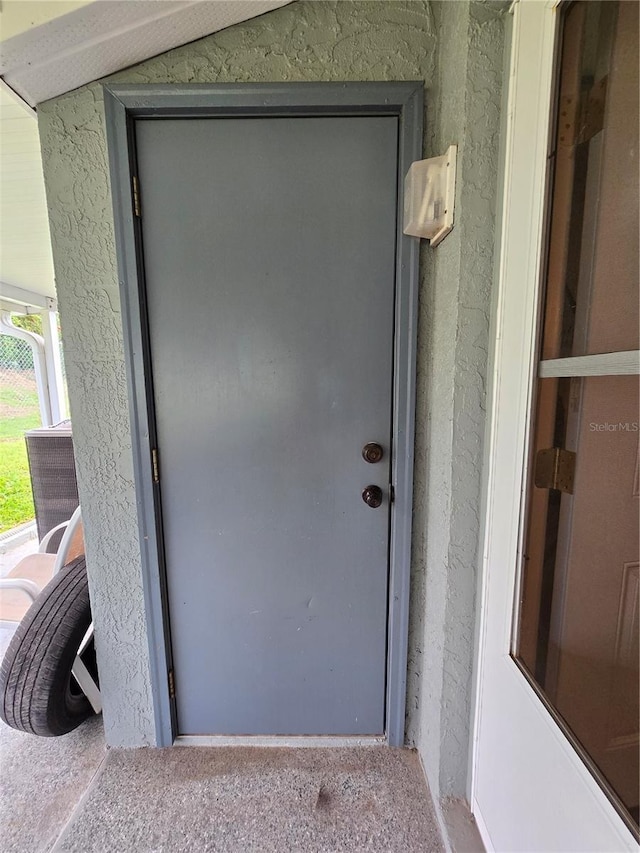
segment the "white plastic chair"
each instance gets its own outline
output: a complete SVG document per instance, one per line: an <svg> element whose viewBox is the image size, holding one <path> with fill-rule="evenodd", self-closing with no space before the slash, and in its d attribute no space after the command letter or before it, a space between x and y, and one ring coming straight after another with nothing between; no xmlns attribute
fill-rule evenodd
<svg viewBox="0 0 640 853"><path fill-rule="evenodd" d="M45 535L39 544L38 551L23 558L4 578L0 578L0 589L12 589L19 590L30 599L29 604L33 602L47 583L67 563L84 552L80 507L78 507L70 519L56 526ZM19 622L24 614L26 604L21 597L14 596L0 606L0 624ZM64 528L65 530L56 553L49 553L48 548L54 535Z"/></svg>
<svg viewBox="0 0 640 853"><path fill-rule="evenodd" d="M48 532L40 542L38 551L23 558L4 578L0 578L0 600L2 590L16 590L28 597L30 606L53 576L74 559L84 554L84 542L80 507L78 507L69 520L58 525ZM93 638L93 622L86 633L79 648L72 670L72 674L96 713L100 713L102 707L99 688L82 660L81 656ZM21 621L28 608L20 600L21 596L12 596L10 600L0 604L0 627L12 626ZM56 553L49 553L47 549L54 535L64 528L64 532Z"/></svg>

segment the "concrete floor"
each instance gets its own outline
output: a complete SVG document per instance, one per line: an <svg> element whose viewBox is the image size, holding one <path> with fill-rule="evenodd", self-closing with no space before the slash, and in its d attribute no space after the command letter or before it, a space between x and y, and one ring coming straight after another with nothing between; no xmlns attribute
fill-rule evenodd
<svg viewBox="0 0 640 853"><path fill-rule="evenodd" d="M57 738L43 738L16 731L0 721L0 850L4 853L46 853L51 849L76 807L80 796L86 790L106 755L101 717L95 717L70 734ZM38 550L38 541L35 534L24 542L0 549L0 577L4 576L24 557ZM4 655L13 634L14 627L0 627L0 661Z"/></svg>
<svg viewBox="0 0 640 853"><path fill-rule="evenodd" d="M62 738L40 738L11 730L0 722L0 849L5 853L43 853L50 850L75 808L80 795L90 783L105 755L101 718L93 718L76 731Z"/></svg>
<svg viewBox="0 0 640 853"><path fill-rule="evenodd" d="M314 749L177 747L171 749L109 750L106 762L54 848L55 853L102 853L134 850L138 853L180 853L184 851L238 853L294 853L334 853L372 850L389 853L426 853L444 850L416 752L379 747Z"/></svg>
<svg viewBox="0 0 640 853"><path fill-rule="evenodd" d="M50 850L73 812L83 791L88 787L106 754L101 717L95 717L70 734L57 738L42 738L13 730L0 721L0 850L4 853L43 853ZM2 628L0 632L0 660L9 643L13 630Z"/></svg>

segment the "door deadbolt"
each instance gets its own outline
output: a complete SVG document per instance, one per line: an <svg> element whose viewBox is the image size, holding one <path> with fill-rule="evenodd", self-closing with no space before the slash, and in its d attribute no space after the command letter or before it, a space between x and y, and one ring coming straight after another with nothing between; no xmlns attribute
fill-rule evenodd
<svg viewBox="0 0 640 853"><path fill-rule="evenodd" d="M362 455L365 461L372 464L380 462L383 457L383 449L381 445L373 442L365 444L362 450Z"/></svg>
<svg viewBox="0 0 640 853"><path fill-rule="evenodd" d="M382 504L383 494L382 489L376 485L369 485L362 491L362 499L370 508L378 508Z"/></svg>

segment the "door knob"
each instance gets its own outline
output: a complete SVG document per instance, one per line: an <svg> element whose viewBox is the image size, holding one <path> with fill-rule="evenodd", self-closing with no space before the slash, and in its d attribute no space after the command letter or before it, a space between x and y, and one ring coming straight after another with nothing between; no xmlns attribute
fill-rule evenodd
<svg viewBox="0 0 640 853"><path fill-rule="evenodd" d="M373 442L365 444L362 450L362 456L366 462L374 464L381 461L383 457L383 449L381 445Z"/></svg>
<svg viewBox="0 0 640 853"><path fill-rule="evenodd" d="M382 489L376 485L369 485L362 491L362 499L370 508L377 508L381 505L383 497Z"/></svg>

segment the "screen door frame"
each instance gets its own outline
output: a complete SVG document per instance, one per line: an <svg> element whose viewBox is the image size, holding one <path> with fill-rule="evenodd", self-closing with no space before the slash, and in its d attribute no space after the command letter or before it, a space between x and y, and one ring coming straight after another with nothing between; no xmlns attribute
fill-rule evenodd
<svg viewBox="0 0 640 853"><path fill-rule="evenodd" d="M410 576L419 260L419 240L402 234L402 201L404 177L412 162L422 157L423 135L423 81L367 83L192 84L107 85L103 87L124 337L143 586L150 657L150 673L157 746L172 746L177 733L175 703L171 696L170 675L172 671L159 487L154 471L153 450L156 444L151 364L145 295L141 221L137 214L135 121L140 118L307 117L392 116L399 117L397 179L395 295L392 415L392 461L391 480L394 496L390 511L389 577L386 678L386 742L391 746L403 746L404 739Z"/></svg>

